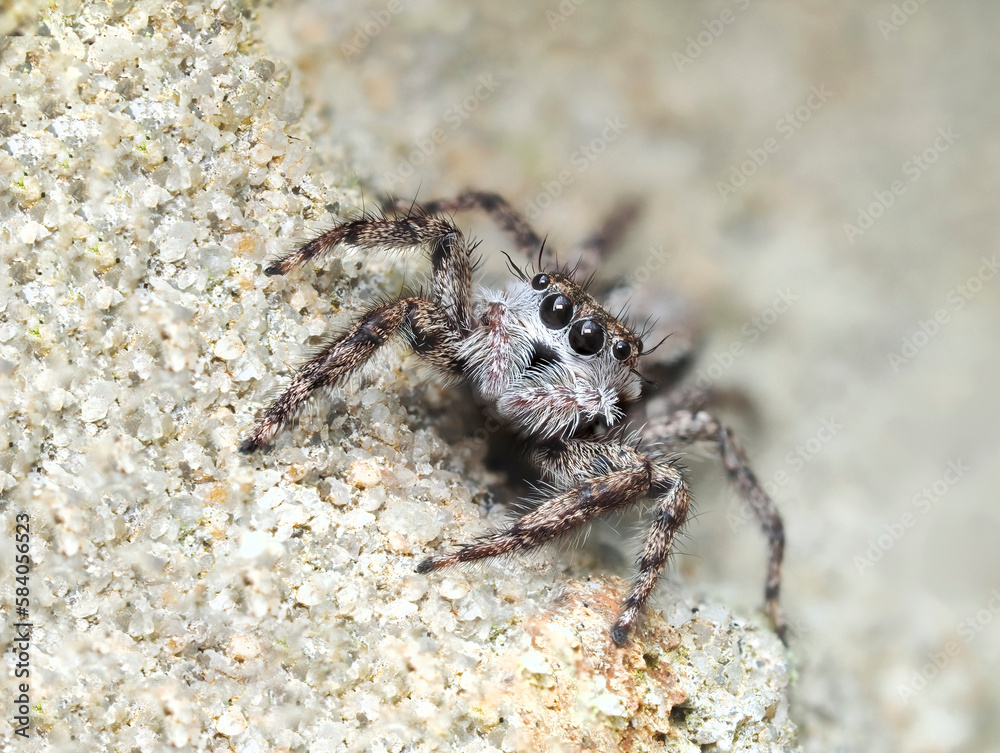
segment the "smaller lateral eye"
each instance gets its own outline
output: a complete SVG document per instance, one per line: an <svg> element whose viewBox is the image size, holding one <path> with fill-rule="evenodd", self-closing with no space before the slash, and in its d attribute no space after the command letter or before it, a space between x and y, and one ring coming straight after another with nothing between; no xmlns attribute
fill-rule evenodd
<svg viewBox="0 0 1000 753"><path fill-rule="evenodd" d="M550 278L547 274L541 273L536 275L535 275L531 282L532 288L536 290L544 290L550 285Z"/></svg>
<svg viewBox="0 0 1000 753"><path fill-rule="evenodd" d="M619 340L614 343L612 350L613 356L620 361L625 361L630 357L632 350L631 344L624 340Z"/></svg>
<svg viewBox="0 0 1000 753"><path fill-rule="evenodd" d="M539 314L543 323L550 329L561 329L568 325L573 316L573 303L568 297L558 293L554 293L545 297L540 306Z"/></svg>
<svg viewBox="0 0 1000 753"><path fill-rule="evenodd" d="M593 355L600 352L604 344L605 336L603 327L593 320L585 319L576 322L570 331L569 342L574 351L582 355Z"/></svg>

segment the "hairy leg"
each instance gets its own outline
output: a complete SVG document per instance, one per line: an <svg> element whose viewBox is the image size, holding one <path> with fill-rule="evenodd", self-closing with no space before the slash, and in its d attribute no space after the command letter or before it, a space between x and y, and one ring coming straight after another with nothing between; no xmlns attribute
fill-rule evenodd
<svg viewBox="0 0 1000 753"><path fill-rule="evenodd" d="M686 521L690 506L690 491L681 470L667 460L661 460L654 466L652 483L648 494L656 498L652 521L647 533L642 551L637 563L638 571L629 594L623 603L622 609L612 628L611 635L615 643L620 646L624 645L647 600L651 595L667 561L677 534Z"/></svg>
<svg viewBox="0 0 1000 753"><path fill-rule="evenodd" d="M432 295L459 330L468 331L472 326L471 278L472 266L469 247L460 230L446 219L423 215L415 215L399 219L384 219L368 217L343 222L269 265L264 272L269 275L283 275L308 261L320 258L338 245L373 250L403 250L421 246L430 246L432 266Z"/></svg>
<svg viewBox="0 0 1000 753"><path fill-rule="evenodd" d="M451 215L460 211L480 210L486 212L494 221L516 244L520 253L531 259L538 253L544 242L534 230L528 221L501 196L495 193L469 190L453 198L430 201L418 206L421 212L430 215ZM638 213L640 202L632 200L619 205L605 220L599 229L576 246L569 257L576 266L574 275L577 279L584 280L597 270L611 250L619 244ZM392 203L393 210L408 212L413 208L408 202L399 200ZM554 262L555 250L548 245L544 262Z"/></svg>
<svg viewBox="0 0 1000 753"><path fill-rule="evenodd" d="M602 515L628 507L645 496L652 479L650 464L642 454L630 446L608 443L568 440L555 442L535 454L535 461L543 464L549 478L556 482L556 488L566 489L554 495L504 529L487 535L453 553L434 556L419 563L418 572L425 573L437 568L535 548L571 531Z"/></svg>
<svg viewBox="0 0 1000 753"><path fill-rule="evenodd" d="M542 245L542 240L535 232L526 219L501 196L495 193L475 191L466 191L453 198L430 201L418 206L420 212L427 215L452 215L457 212L479 209L487 213L496 223L517 245L519 252L530 258L537 254ZM394 210L407 212L411 210L412 205L403 201L395 201L392 206Z"/></svg>
<svg viewBox="0 0 1000 753"><path fill-rule="evenodd" d="M650 442L659 442L676 451L692 443L705 440L714 442L727 474L743 500L752 510L768 540L770 553L765 592L765 604L779 637L785 640L787 627L780 603L780 580L785 541L783 522L774 503L763 489L750 468L745 451L730 430L705 411L678 410L664 418L647 424L642 431L643 437Z"/></svg>
<svg viewBox="0 0 1000 753"><path fill-rule="evenodd" d="M377 350L408 324L406 332L412 348L445 369L453 363L457 337L449 328L440 309L429 300L406 297L374 308L365 314L353 329L336 338L299 369L288 388L272 404L250 435L239 446L239 453L249 454L271 441L276 434L294 418L317 389L335 385L368 362Z"/></svg>
<svg viewBox="0 0 1000 753"><path fill-rule="evenodd" d="M624 646L664 568L677 533L686 521L690 503L688 486L680 470L667 460L651 461L630 444L611 441L554 440L535 449L534 459L558 487L569 487L567 491L552 497L505 529L489 535L452 553L429 558L418 565L418 572L425 573L437 568L535 548L577 528L599 516L628 507L647 496L656 496L654 514L638 564L638 572L611 631L611 637L617 645Z"/></svg>

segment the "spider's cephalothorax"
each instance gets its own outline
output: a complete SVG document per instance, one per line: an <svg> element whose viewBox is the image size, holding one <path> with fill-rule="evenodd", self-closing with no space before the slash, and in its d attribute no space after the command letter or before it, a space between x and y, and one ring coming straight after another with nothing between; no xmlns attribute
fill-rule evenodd
<svg viewBox="0 0 1000 753"><path fill-rule="evenodd" d="M656 417L643 413L638 401L644 380L637 367L644 348L636 333L608 311L566 274L544 270L530 277L512 262L516 280L503 291L484 291L479 300L472 300L472 263L469 244L447 215L476 207L489 212L525 254L541 249L541 241L522 217L497 195L469 191L450 201L433 202L418 213L404 211L397 217L365 217L341 223L267 267L266 274L283 274L337 246L396 250L429 247L433 270L429 292L382 303L366 312L351 330L334 339L300 369L239 449L247 454L266 444L296 415L316 390L338 384L367 363L379 348L395 337L403 338L416 353L450 378L464 379L522 437L545 483L546 498L507 528L490 534L453 552L423 560L418 572L537 547L594 519L650 498L654 506L633 585L611 630L613 641L623 646L658 579L691 504L687 481L672 452L703 439L715 443L727 472L769 536L771 552L765 596L776 630L783 635L784 624L778 601L784 538L781 518L747 466L743 450L728 429L703 410L711 391L679 387L666 394L667 414ZM624 212L580 248L584 266L592 266L622 229ZM639 419L644 427L634 436L613 429L627 417ZM656 453L640 450L639 438L662 449Z"/></svg>

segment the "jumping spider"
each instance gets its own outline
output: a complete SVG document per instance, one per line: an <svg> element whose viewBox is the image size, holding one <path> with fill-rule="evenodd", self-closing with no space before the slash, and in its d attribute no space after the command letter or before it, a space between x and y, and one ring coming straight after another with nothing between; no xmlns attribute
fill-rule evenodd
<svg viewBox="0 0 1000 753"><path fill-rule="evenodd" d="M783 639L785 626L779 604L780 572L784 541L782 519L747 465L746 456L731 432L703 409L711 391L678 386L665 393L666 415L654 418L636 410L645 379L638 371L639 359L648 353L636 332L604 308L566 273L542 267L542 241L505 200L493 194L466 192L454 199L426 204L419 211L394 207L388 215L366 216L341 223L266 267L266 275L283 275L339 246L371 250L405 250L429 246L432 268L430 291L374 305L351 329L331 341L296 373L289 387L273 403L238 450L246 455L264 446L292 420L316 390L339 384L369 361L379 348L397 336L447 378L466 381L509 427L521 436L543 481L544 500L505 529L493 532L453 552L424 559L417 572L535 548L596 518L649 499L654 503L634 582L610 631L615 644L623 646L658 581L678 532L689 514L689 486L674 453L696 441L713 441L732 483L757 517L771 544L765 593L766 605L778 633ZM539 272L530 276L507 257L516 279L505 291L483 290L481 300L472 299L472 248L449 217L468 208L486 210L525 254L539 253ZM619 215L583 247L593 263L619 234L625 218ZM633 435L621 430L627 412L645 424ZM657 450L641 450L640 440Z"/></svg>

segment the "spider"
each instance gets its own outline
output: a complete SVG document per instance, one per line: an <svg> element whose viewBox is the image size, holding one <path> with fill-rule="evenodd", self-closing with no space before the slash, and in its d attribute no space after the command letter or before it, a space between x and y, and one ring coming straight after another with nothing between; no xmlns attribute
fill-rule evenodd
<svg viewBox="0 0 1000 753"><path fill-rule="evenodd" d="M728 476L759 521L770 543L770 556L765 589L766 608L782 641L786 625L778 602L784 539L781 517L748 466L744 451L730 430L704 409L713 391L679 385L662 392L664 416L648 416L637 409L643 388L653 386L638 370L640 358L649 354L636 331L603 307L570 273L542 266L544 244L523 217L498 195L469 191L449 200L430 202L418 210L391 204L388 213L344 221L267 266L266 275L283 275L339 246L370 250L430 249L432 272L429 291L376 304L299 369L286 390L271 405L238 450L245 455L264 447L295 417L314 392L341 383L393 338L401 338L415 353L448 378L466 382L522 440L543 482L539 503L508 526L451 551L420 561L417 572L533 549L602 516L650 499L652 511L634 579L609 634L616 645L624 646L656 584L689 511L691 494L676 452L703 439L714 443ZM511 238L522 254L538 254L538 272L529 276L508 257L508 265L516 279L503 291L483 290L478 301L472 298L473 249L450 217L469 209L485 210ZM603 230L582 246L586 266L593 266L621 232L631 208L610 219ZM645 423L637 433L624 431L626 414Z"/></svg>

